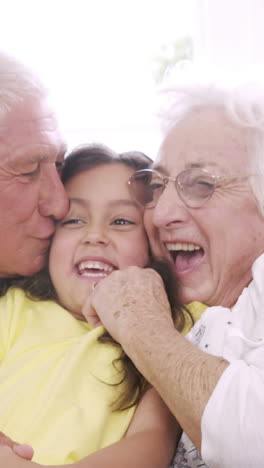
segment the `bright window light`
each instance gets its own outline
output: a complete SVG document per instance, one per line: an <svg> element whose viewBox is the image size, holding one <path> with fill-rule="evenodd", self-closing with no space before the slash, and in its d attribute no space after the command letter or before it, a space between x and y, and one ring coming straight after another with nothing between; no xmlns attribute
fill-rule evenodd
<svg viewBox="0 0 264 468"><path fill-rule="evenodd" d="M86 142L103 142L118 151L137 149L145 152L154 158L159 142L159 134L152 119L153 107L153 95L160 79L173 62L191 54L192 40L195 13L194 0L25 0L9 0L2 5L1 16L0 45L3 50L14 54L35 68L50 89L64 131L70 147Z"/></svg>

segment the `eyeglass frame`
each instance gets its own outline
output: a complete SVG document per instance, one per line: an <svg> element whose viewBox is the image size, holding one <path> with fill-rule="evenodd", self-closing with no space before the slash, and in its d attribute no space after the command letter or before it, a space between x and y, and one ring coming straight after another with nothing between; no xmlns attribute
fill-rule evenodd
<svg viewBox="0 0 264 468"><path fill-rule="evenodd" d="M216 188L221 185L221 180L236 178L241 178L257 176L261 176L264 174L241 174L219 175L211 174L208 170L198 167L194 167L181 171L176 177L168 176L164 176L154 169L148 169L150 168L142 169L137 171L132 175L128 181L128 185L132 188L132 181L136 174L143 173L152 173L157 175L161 179L163 183L163 187L161 192L156 202L153 206L149 207L148 208L147 204L143 205L139 202L135 196L134 197L137 202L146 209L154 208L158 202L161 195L165 189L169 181L173 181L176 190L180 198L184 203L187 207L195 209L195 208L199 208L205 204L211 198L214 193ZM202 201L200 205L196 206L190 206L187 201L183 198L181 190L183 186L178 179L183 173L189 172L194 170L199 170L204 173L211 178L212 178L213 188L212 192ZM134 195L133 190L131 188L132 195Z"/></svg>

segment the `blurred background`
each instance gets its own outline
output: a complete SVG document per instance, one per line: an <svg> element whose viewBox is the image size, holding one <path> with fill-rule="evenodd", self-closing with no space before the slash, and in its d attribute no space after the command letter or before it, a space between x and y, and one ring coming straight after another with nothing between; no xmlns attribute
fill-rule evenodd
<svg viewBox="0 0 264 468"><path fill-rule="evenodd" d="M157 89L168 78L190 63L205 69L209 65L214 68L239 70L243 65L249 67L264 62L263 42L264 36L264 0L259 0L0 0L1 11L0 48L17 56L35 69L49 88L64 132L70 148L83 142L103 142L118 151L141 150L154 159L159 146L160 136L155 115L155 97Z"/></svg>

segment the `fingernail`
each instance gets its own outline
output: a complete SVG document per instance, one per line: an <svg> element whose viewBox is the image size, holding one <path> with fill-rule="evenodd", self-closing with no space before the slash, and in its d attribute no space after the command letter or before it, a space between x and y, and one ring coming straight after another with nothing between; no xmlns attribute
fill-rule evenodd
<svg viewBox="0 0 264 468"><path fill-rule="evenodd" d="M32 458L34 452L33 449L30 445L26 444L18 444L14 445L13 449L15 453L25 458Z"/></svg>

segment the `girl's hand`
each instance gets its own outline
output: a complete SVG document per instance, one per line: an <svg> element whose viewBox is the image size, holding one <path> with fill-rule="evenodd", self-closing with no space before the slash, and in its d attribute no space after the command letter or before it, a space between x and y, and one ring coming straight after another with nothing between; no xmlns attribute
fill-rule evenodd
<svg viewBox="0 0 264 468"><path fill-rule="evenodd" d="M94 328L102 325L102 323L94 308L92 307L86 307L85 309L85 313L84 315L88 323Z"/></svg>
<svg viewBox="0 0 264 468"><path fill-rule="evenodd" d="M7 436L2 432L0 432L0 447L10 447L14 453L25 459L30 460L32 459L34 452L32 447L28 445L24 444L20 444L13 440Z"/></svg>
<svg viewBox="0 0 264 468"><path fill-rule="evenodd" d="M23 458L15 453L14 453L13 449L6 445L2 445L1 447L0 445L0 467L3 468L39 468L42 466L35 463L28 459Z"/></svg>

